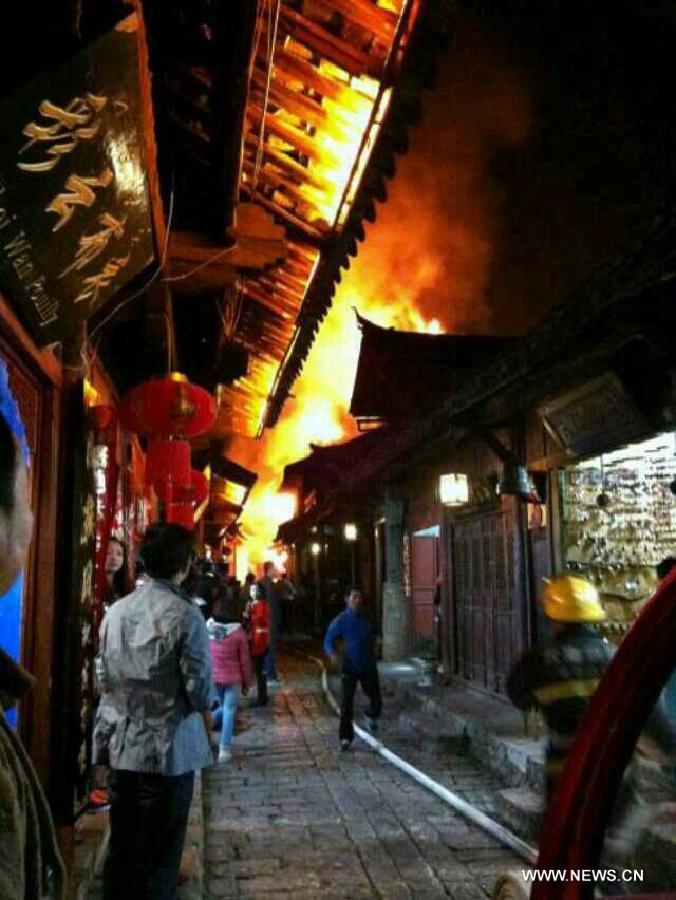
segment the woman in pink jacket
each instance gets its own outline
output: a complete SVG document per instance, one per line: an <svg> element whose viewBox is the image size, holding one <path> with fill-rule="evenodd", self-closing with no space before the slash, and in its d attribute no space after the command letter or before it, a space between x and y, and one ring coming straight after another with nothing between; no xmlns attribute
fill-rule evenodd
<svg viewBox="0 0 676 900"><path fill-rule="evenodd" d="M209 636L213 677L220 708L214 714L214 724L222 717L218 762L225 762L231 759L231 747L234 725L235 714L242 687L247 690L251 681L251 662L247 637L237 617L237 609L235 603L219 600L214 604L213 615L206 623Z"/></svg>

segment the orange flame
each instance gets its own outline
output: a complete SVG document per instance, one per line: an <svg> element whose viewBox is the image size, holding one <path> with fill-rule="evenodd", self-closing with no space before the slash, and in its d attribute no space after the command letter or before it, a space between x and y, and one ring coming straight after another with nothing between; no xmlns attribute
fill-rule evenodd
<svg viewBox="0 0 676 900"><path fill-rule="evenodd" d="M348 412L359 354L360 336L354 309L381 326L437 334L447 330L462 333L514 333L519 311L509 310L509 318L499 322L486 297L499 231L500 193L493 189L488 172L493 153L522 143L530 130L528 101L521 83L473 25L456 41L454 54L446 59L438 79L439 88L427 100L426 116L412 136L411 152L400 161L388 203L379 210L378 224L368 228L368 239L358 259L346 273L300 377L276 427L263 435L253 459L244 462L258 470L260 479L250 494L242 519L249 561L260 562L271 550L279 524L290 514L277 498L285 466L305 456L313 443L334 443L354 435L357 427Z"/></svg>

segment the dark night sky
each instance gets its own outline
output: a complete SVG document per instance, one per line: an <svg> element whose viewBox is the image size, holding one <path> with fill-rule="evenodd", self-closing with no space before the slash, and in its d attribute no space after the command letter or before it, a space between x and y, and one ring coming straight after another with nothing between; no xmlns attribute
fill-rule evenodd
<svg viewBox="0 0 676 900"><path fill-rule="evenodd" d="M674 199L676 184L676 130L673 89L676 78L676 4L652 3L503 2L465 5L461 16L479 24L501 45L524 83L531 107L530 135L523 144L493 157L490 173L502 195L500 233L486 297L490 306L505 311L523 309L523 325L536 323L545 311L575 289L594 267L606 259L659 204ZM501 313L500 325L509 325Z"/></svg>

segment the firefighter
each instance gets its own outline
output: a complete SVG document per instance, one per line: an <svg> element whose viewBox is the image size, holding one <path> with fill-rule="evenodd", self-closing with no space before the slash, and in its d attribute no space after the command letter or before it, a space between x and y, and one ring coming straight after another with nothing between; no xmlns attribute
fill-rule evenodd
<svg viewBox="0 0 676 900"><path fill-rule="evenodd" d="M526 653L510 672L507 682L507 692L514 705L523 710L535 707L541 710L548 729L549 738L546 763L547 799L551 794L564 765L565 758L589 699L595 691L604 671L612 656L613 648L592 626L606 617L595 586L580 577L565 575L544 582L543 609L552 625L552 637L543 645Z"/></svg>

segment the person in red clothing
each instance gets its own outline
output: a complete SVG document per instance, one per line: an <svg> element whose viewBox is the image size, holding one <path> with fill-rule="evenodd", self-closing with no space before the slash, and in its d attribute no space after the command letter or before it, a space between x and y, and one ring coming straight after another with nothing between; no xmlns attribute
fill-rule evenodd
<svg viewBox="0 0 676 900"><path fill-rule="evenodd" d="M250 586L250 598L244 614L249 623L249 638L252 658L257 679L257 698L255 703L250 705L265 706L268 700L267 691L267 680L264 670L264 660L270 643L270 613L269 606L260 593L259 586L255 583Z"/></svg>
<svg viewBox="0 0 676 900"><path fill-rule="evenodd" d="M241 690L247 691L251 681L252 669L247 637L238 619L236 604L232 601L219 600L214 604L213 615L206 623L209 636L213 678L220 707L213 715L214 726L221 725L218 762L225 762L231 759L231 751L235 714Z"/></svg>

